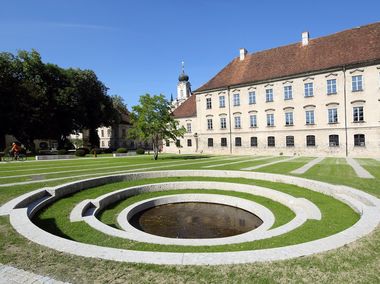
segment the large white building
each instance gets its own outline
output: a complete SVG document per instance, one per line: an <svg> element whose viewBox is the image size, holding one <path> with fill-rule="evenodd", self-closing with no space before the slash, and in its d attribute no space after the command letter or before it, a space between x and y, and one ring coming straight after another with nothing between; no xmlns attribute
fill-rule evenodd
<svg viewBox="0 0 380 284"><path fill-rule="evenodd" d="M297 43L249 54L245 49L214 77L191 94L185 94L189 97L173 111L174 117L188 130L183 139L164 144L163 151L189 153L248 154L269 154L331 156L380 157L380 22L323 37L311 39L306 31Z"/></svg>

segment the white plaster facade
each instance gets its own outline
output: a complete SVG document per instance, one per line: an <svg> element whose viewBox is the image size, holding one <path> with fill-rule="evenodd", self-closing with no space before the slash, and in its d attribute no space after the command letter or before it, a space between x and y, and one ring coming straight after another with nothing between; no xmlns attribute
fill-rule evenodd
<svg viewBox="0 0 380 284"><path fill-rule="evenodd" d="M235 85L223 88L196 92L196 117L188 118L177 118L181 125L186 126L187 121L192 123L192 133L197 133L197 147L187 147L187 140L191 138L190 132L180 140L183 153L244 154L253 154L329 156L380 157L380 59L371 65L356 65L349 68L345 66L268 80L258 83ZM167 147L163 147L165 152L175 152L174 143ZM251 125L250 116L256 116L257 125ZM268 90L272 90L273 100L267 100L267 94ZM274 137L274 146L268 146L268 139L273 139L267 137ZM273 126L269 126L267 120L273 114ZM291 113L292 121L286 122L286 113ZM314 117L314 121L306 121L307 113ZM312 96L304 90L308 87L312 90ZM255 93L255 100L250 99L250 94ZM333 112L337 112L337 121L333 121L336 116ZM285 96L289 94L291 88L291 98ZM240 137L241 146L237 143ZM244 56L239 60L246 60ZM224 100L224 105L219 102Z"/></svg>

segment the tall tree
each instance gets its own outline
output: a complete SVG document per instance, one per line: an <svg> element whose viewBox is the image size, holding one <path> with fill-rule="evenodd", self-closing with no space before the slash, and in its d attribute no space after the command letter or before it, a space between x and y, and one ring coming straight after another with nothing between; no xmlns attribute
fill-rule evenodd
<svg viewBox="0 0 380 284"><path fill-rule="evenodd" d="M170 110L171 108L170 102L167 101L163 95L156 95L152 96L147 94L140 97L139 101L139 105L132 107L131 122L133 126L129 132L129 135L133 138L137 138L144 142L151 142L153 147L154 155L154 159L157 160L159 151L162 141L168 139L175 140L179 137L182 137L187 130L183 127L179 127L179 123L173 117Z"/></svg>

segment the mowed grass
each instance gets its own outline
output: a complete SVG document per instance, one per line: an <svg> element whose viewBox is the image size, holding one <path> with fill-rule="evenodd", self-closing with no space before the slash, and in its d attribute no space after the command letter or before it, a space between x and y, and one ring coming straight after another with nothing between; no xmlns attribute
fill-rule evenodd
<svg viewBox="0 0 380 284"><path fill-rule="evenodd" d="M8 217L0 217L0 262L43 275L48 275L60 280L68 281L72 283L380 283L379 269L380 265L380 228L369 235L344 247L328 252L312 256L283 261L237 265L205 266L182 266L150 265L116 262L75 256L58 252L30 242L18 234L9 223ZM300 176L337 184L343 184L363 190L379 197L380 162L370 159L361 159L357 160L377 179L371 180L358 178L343 159L325 159L319 166ZM89 159L47 162L32 162L0 164L0 178L7 170L22 174L28 172L41 173L45 170L39 168L68 166L61 169L79 169L83 167L106 166L102 163L115 163L125 159L127 163L151 162L153 167L157 161L152 161L150 156L140 157ZM24 193L46 186L51 186L82 178L69 178L63 181L42 181L35 184L0 187L0 204ZM160 159L178 162L195 161L199 156L183 156L163 155ZM291 167L286 165L290 162L270 166L276 173L288 174ZM200 169L202 164L196 164L183 167L187 169ZM175 167L162 170L178 169ZM266 171L272 172L268 169L260 168ZM339 211L335 211L335 215L339 215Z"/></svg>
<svg viewBox="0 0 380 284"><path fill-rule="evenodd" d="M153 179L148 179L144 181L134 181L111 184L82 191L70 197L62 199L54 203L35 217L33 221L45 230L73 240L87 243L126 249L160 251L183 252L213 252L246 250L261 249L295 244L309 241L325 237L343 230L353 225L360 217L347 205L329 196L292 185L264 181L232 178L176 177L177 178ZM268 239L231 245L211 246L173 246L142 243L109 236L95 230L83 222L71 223L69 217L72 208L82 200L94 198L100 195L117 189L140 184L171 181L183 181L190 180L217 181L258 185L281 191L299 198L306 198L315 204L321 211L323 217L321 221L309 220L298 228L286 234ZM284 214L283 209L279 212L280 208L279 204L248 194L233 192L233 184L228 194L258 202L262 201L277 214L280 224L284 224L284 220L289 221L289 213L282 217L278 216ZM127 206L142 199L157 196L159 193L148 193L136 197L128 198L122 205ZM220 194L222 192L206 190L207 192ZM195 192L199 193L204 191L189 190L188 192ZM183 191L173 191L172 195ZM338 210L339 216L335 215Z"/></svg>

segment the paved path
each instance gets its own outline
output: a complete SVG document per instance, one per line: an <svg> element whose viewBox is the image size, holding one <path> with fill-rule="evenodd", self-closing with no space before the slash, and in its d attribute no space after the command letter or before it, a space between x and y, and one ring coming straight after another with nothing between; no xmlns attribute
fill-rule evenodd
<svg viewBox="0 0 380 284"><path fill-rule="evenodd" d="M0 284L14 284L22 283L24 284L29 283L33 283L56 284L67 283L69 282L64 282L58 281L49 277L45 276L38 275L24 270L19 269L6 265L4 265L0 264Z"/></svg>
<svg viewBox="0 0 380 284"><path fill-rule="evenodd" d="M164 168L168 168L172 167L181 166L191 165L205 163L215 162L228 159L223 156L222 158L218 157L215 157L207 159L201 159L201 161L196 160L195 162L186 162L176 163L172 161L164 162L160 163L160 165L152 166L153 167L136 168L128 170L115 171L102 173L86 174L76 175L61 177L29 181L25 181L9 183L0 184L0 187L5 187L19 185L38 183L45 182L56 181L68 179L75 178L89 177L98 176L98 177L103 176L115 174L120 174L137 171L143 171Z"/></svg>
<svg viewBox="0 0 380 284"><path fill-rule="evenodd" d="M291 173L296 174L304 174L306 172L315 165L319 163L326 158L324 157L319 157L317 158L312 160L303 166L299 168L292 171L291 172Z"/></svg>
<svg viewBox="0 0 380 284"><path fill-rule="evenodd" d="M279 163L286 162L293 160L297 158L300 158L298 157L292 157L290 158L278 160L271 162L267 163L254 166L245 168L241 168L240 170L253 170L264 167L275 164Z"/></svg>
<svg viewBox="0 0 380 284"><path fill-rule="evenodd" d="M352 158L347 157L346 160L348 164L352 167L358 177L362 178L373 179L374 177L365 169L355 160Z"/></svg>
<svg viewBox="0 0 380 284"><path fill-rule="evenodd" d="M254 161L266 159L268 159L271 157L262 157L258 158L254 158L241 160L235 162L231 162L219 164L204 166L201 168L210 168L221 167L223 166L235 164L248 162L250 161Z"/></svg>

